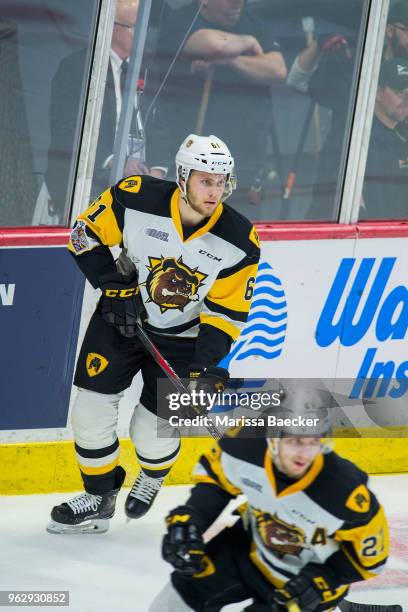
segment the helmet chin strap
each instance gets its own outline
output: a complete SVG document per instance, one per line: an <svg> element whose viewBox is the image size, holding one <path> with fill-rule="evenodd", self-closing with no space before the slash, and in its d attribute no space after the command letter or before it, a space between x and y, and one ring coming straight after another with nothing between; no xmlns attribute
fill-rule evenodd
<svg viewBox="0 0 408 612"><path fill-rule="evenodd" d="M186 205L188 207L194 212L196 212L191 204L191 203L188 196L187 185L188 179L184 181L184 189L181 188L179 184L179 186L182 196L182 198Z"/></svg>
<svg viewBox="0 0 408 612"><path fill-rule="evenodd" d="M270 439L271 438L267 438L267 443L269 451L270 456L273 463L277 468L279 471L283 472L282 466L281 462L279 458L279 449L280 439L276 438L273 443Z"/></svg>
<svg viewBox="0 0 408 612"><path fill-rule="evenodd" d="M182 189L179 184L179 186L181 191L183 201L185 202L186 206L187 206L193 210L194 210L192 206L188 197L187 189L187 185L188 179L183 181L184 185L184 188Z"/></svg>

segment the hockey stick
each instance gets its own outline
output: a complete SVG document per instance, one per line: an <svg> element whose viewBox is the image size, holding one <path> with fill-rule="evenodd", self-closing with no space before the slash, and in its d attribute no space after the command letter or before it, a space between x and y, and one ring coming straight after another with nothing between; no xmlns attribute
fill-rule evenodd
<svg viewBox="0 0 408 612"><path fill-rule="evenodd" d="M136 329L136 334L140 341L172 383L173 383L179 393L189 394L188 390L174 370L160 352L139 324ZM191 405L194 411L200 416L210 417L206 419L206 428L214 439L218 440L222 437L221 433L211 421L211 417L207 413L202 407L192 403Z"/></svg>
<svg viewBox="0 0 408 612"><path fill-rule="evenodd" d="M293 602L289 602L286 606L288 612L301 612L301 610L299 606L295 603Z"/></svg>
<svg viewBox="0 0 408 612"><path fill-rule="evenodd" d="M388 605L366 604L358 603L347 600L343 600L338 604L338 608L343 612L402 612L403 608L399 605Z"/></svg>
<svg viewBox="0 0 408 612"><path fill-rule="evenodd" d="M179 393L190 395L188 390L174 370L160 352L153 342L144 331L140 313L138 313L136 328L135 334L152 357L176 388ZM135 271L137 272L137 268L127 255L126 251L124 248L116 262L118 272L125 275ZM206 428L214 439L221 439L222 435L215 425L211 422L211 418L202 407L191 403L192 408L200 416L206 416L205 422L207 423Z"/></svg>
<svg viewBox="0 0 408 612"><path fill-rule="evenodd" d="M305 118L304 123L296 152L292 170L288 174L286 186L283 198L286 203L290 200L291 194L294 186L302 155L303 155L306 139L308 134L314 111L316 105L314 101L312 100L309 105Z"/></svg>
<svg viewBox="0 0 408 612"><path fill-rule="evenodd" d="M214 66L210 66L207 73L206 78L204 82L202 96L200 105L198 115L195 131L196 135L202 135L205 120L208 108L209 99L211 91L215 69Z"/></svg>
<svg viewBox="0 0 408 612"><path fill-rule="evenodd" d="M273 108L274 108L274 101L273 96L270 97L271 109L271 117L269 125L269 129L273 155L278 175L280 188L280 199L281 199L278 217L279 218L282 211L284 203L283 198L285 187L284 177L284 173L282 161L281 149L280 148Z"/></svg>

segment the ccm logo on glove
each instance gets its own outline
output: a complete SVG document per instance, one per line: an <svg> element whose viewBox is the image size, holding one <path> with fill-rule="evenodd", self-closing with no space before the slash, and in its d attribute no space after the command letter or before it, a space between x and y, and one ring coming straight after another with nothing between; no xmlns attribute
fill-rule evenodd
<svg viewBox="0 0 408 612"><path fill-rule="evenodd" d="M136 295L138 294L140 290L139 287L131 287L133 288L123 289L106 289L103 294L107 297L116 298L126 299Z"/></svg>

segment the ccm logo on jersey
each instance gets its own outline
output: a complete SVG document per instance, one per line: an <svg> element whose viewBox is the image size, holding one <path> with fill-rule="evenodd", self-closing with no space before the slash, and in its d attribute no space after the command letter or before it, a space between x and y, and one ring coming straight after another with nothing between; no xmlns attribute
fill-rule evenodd
<svg viewBox="0 0 408 612"><path fill-rule="evenodd" d="M213 260L221 262L222 260L222 258L220 258L200 248L199 253L200 254L206 255L209 258Z"/></svg>

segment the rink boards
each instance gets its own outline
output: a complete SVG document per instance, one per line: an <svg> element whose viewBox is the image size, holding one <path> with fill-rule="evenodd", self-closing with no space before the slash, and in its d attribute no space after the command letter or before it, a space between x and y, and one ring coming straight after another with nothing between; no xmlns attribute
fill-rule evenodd
<svg viewBox="0 0 408 612"><path fill-rule="evenodd" d="M374 379L384 372L391 381L382 390L390 400L386 415L381 414L376 424L387 426L382 437L377 429L374 438L336 439L336 449L372 473L408 471L408 453L403 425L407 405L408 357L407 345L408 297L406 274L408 267L408 224L378 224L353 226L322 225L259 226L262 255L250 316L246 329L225 361L233 375L248 378L276 378ZM0 414L0 493L44 492L79 488L80 482L73 451L72 434L68 424L70 408L75 391L71 386L76 354L98 294L86 285L66 249L68 230L30 230L3 230L0 236L2 275L0 279L2 406ZM140 382L137 376L120 405L119 435L121 439L121 463L128 469L130 483L137 469L133 450L127 438L128 423L140 391ZM185 483L200 452L211 443L208 439L184 440L182 456L168 478L169 483Z"/></svg>

